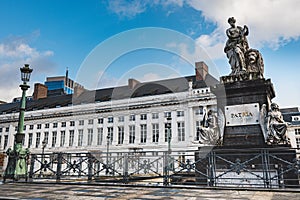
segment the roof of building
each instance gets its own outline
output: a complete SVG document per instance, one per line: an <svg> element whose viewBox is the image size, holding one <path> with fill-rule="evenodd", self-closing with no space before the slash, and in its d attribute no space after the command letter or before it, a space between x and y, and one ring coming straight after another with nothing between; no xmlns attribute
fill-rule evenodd
<svg viewBox="0 0 300 200"><path fill-rule="evenodd" d="M132 90L128 85L111 88L107 88L90 91L86 91L81 94L77 97L70 95L64 95L50 96L46 98L35 100L27 101L26 110L39 110L49 108L53 108L67 106L71 104L75 105L77 104L97 102L114 100L147 96L164 94L182 92L186 91L190 88L188 82L191 81L193 82L193 88L202 88L212 86L218 83L218 80L209 74L207 74L206 79L201 81L196 81L196 76L191 76L169 79L162 80L150 82L138 83ZM19 111L19 103L9 103L5 104L0 104L0 113L11 113Z"/></svg>

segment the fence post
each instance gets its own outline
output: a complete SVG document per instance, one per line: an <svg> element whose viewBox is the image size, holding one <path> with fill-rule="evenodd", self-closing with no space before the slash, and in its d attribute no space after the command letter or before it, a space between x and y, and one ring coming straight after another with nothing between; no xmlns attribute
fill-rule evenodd
<svg viewBox="0 0 300 200"><path fill-rule="evenodd" d="M214 170L215 160L215 154L212 150L209 154L208 160L209 158L208 166L209 170L208 168L209 183L209 187L210 185L211 187L215 185L214 174L215 174Z"/></svg>
<svg viewBox="0 0 300 200"><path fill-rule="evenodd" d="M124 155L124 160L123 164L124 162L123 173L123 183L126 183L124 184L128 183L128 177L129 179L128 175L129 177L128 170L128 155L126 152Z"/></svg>
<svg viewBox="0 0 300 200"><path fill-rule="evenodd" d="M56 178L56 182L60 182L61 176L62 161L62 152L59 152L57 155L57 165Z"/></svg>
<svg viewBox="0 0 300 200"><path fill-rule="evenodd" d="M87 153L88 161L88 182L91 182L92 181L93 171L92 173L93 169L93 162L92 155L89 153Z"/></svg>
<svg viewBox="0 0 300 200"><path fill-rule="evenodd" d="M165 186L169 185L169 163L168 152L164 152L163 161L163 167L164 165L163 172L163 183Z"/></svg>
<svg viewBox="0 0 300 200"><path fill-rule="evenodd" d="M265 188L270 188L270 183L271 185L269 178L269 158L268 160L269 154L268 156L269 152L265 149L263 150L262 150L263 166L264 180L264 184Z"/></svg>
<svg viewBox="0 0 300 200"><path fill-rule="evenodd" d="M29 182L32 182L33 180L34 166L35 160L37 156L35 154L31 154L30 166L29 175Z"/></svg>

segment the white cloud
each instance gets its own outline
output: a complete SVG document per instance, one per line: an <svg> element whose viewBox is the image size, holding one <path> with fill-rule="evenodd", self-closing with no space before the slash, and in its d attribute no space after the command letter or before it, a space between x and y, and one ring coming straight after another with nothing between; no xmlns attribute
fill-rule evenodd
<svg viewBox="0 0 300 200"><path fill-rule="evenodd" d="M30 45L26 42L24 38L10 38L0 42L0 69L1 73L0 80L1 83L0 88L0 100L9 102L15 97L21 96L19 85L21 81L20 78L20 68L24 66L27 62L33 69L33 75L31 79L33 80L40 75L46 73L55 69L55 64L49 59L54 53L51 51L40 51ZM32 88L28 91L28 95L32 95Z"/></svg>

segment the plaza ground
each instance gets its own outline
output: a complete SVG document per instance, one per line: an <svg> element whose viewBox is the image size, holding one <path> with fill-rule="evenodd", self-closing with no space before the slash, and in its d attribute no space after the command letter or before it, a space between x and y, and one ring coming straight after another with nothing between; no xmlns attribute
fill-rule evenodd
<svg viewBox="0 0 300 200"><path fill-rule="evenodd" d="M243 190L221 189L203 189L188 187L190 188L176 187L141 187L135 186L130 187L126 186L102 185L74 184L57 184L35 183L7 183L0 185L0 199L32 199L36 200L51 199L61 199L80 200L85 199L116 199L120 200L125 199L142 199L144 200L159 199L198 200L206 199L207 200L221 199L242 200L242 199L257 200L261 199L266 200L300 199L300 189L292 190L274 190L270 191L264 190Z"/></svg>

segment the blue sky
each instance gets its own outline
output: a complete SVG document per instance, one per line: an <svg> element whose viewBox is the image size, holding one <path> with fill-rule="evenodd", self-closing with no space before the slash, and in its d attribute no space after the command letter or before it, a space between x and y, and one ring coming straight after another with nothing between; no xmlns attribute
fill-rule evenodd
<svg viewBox="0 0 300 200"><path fill-rule="evenodd" d="M20 96L21 92L18 87L20 78L19 67L28 62L34 70L32 77L31 86L35 82L44 82L47 76L64 75L68 66L70 78L75 79L90 89L126 84L128 78L135 78L141 81L148 81L179 76L194 75L194 62L205 60L209 66L211 73L217 78L230 73L230 68L223 50L226 39L225 31L228 26L227 21L228 17L234 16L240 26L247 25L251 31L248 39L251 48L258 49L263 55L265 66L265 77L272 80L276 93L275 101L282 107L300 106L300 83L299 79L300 69L299 65L300 61L300 28L297 24L300 19L300 0L259 0L255 1L231 0L135 0L71 0L0 0L0 7L0 100L11 101L12 97Z"/></svg>

